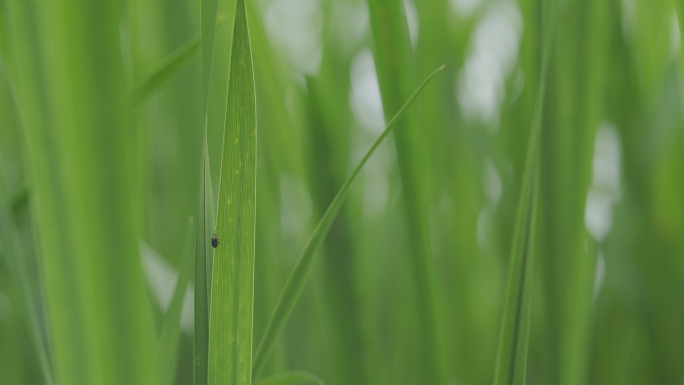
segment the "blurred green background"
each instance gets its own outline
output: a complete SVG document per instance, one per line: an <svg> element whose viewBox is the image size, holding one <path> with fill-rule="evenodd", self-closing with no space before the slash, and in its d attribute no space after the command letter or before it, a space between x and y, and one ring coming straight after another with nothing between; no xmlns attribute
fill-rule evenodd
<svg viewBox="0 0 684 385"><path fill-rule="evenodd" d="M299 370L315 374L329 384L490 384L493 378L522 173L540 77L546 0L248 0L246 4L255 75L258 124L256 253L254 335L258 342L288 275L320 217L357 162L421 80L443 63L446 67L423 92L397 130L367 164L319 252L317 263L263 373ZM196 215L205 120L199 49L131 109L126 96L179 48L198 38L201 2L194 0L85 1L0 0L0 385L46 384L44 373L70 367L68 350L85 348L84 378L102 378L102 383L136 383L148 369L191 231L187 220ZM684 17L683 0L562 0L557 5L541 127L539 200L533 269L527 380L529 384L684 384L684 57L679 20ZM206 123L213 186L219 182L234 1L220 0ZM192 284L186 290L175 384L191 384L193 379Z"/></svg>

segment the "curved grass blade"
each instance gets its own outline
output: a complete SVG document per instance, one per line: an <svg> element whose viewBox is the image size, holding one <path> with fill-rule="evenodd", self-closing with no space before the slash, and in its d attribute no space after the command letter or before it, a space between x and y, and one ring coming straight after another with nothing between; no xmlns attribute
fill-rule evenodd
<svg viewBox="0 0 684 385"><path fill-rule="evenodd" d="M5 262L13 282L14 289L16 294L20 311L27 329L28 334L35 350L44 381L48 385L54 384L52 371L48 357L48 346L41 329L39 315L33 304L35 294L30 282L28 269L25 263L25 255L21 243L18 230L13 220L13 216L10 211L7 193L4 182L3 167L0 163L0 245L0 255L4 256Z"/></svg>
<svg viewBox="0 0 684 385"><path fill-rule="evenodd" d="M212 276L210 321L209 328L209 349L208 384L213 385L251 385L254 281L256 197L256 104L252 60L244 0L238 0L236 6L227 102L216 232L220 242L215 252Z"/></svg>
<svg viewBox="0 0 684 385"><path fill-rule="evenodd" d="M258 385L324 385L325 383L323 380L312 374L306 372L296 371L291 372L284 372L275 374L257 382Z"/></svg>
<svg viewBox="0 0 684 385"><path fill-rule="evenodd" d="M135 107L141 104L155 91L171 77L184 64L188 61L188 60L200 46L200 35L198 34L185 43L164 60L151 71L147 77L136 86L131 92L129 97L131 106Z"/></svg>
<svg viewBox="0 0 684 385"><path fill-rule="evenodd" d="M552 46L554 22L547 20L546 26L552 30L547 34L543 48L540 80L526 155L522 182L511 249L509 273L494 376L494 385L524 384L526 380L526 365L530 318L531 280L533 248L535 243L535 230L538 202L538 189L541 129L544 106L549 57ZM555 15L555 2L553 2L549 11L552 19Z"/></svg>
<svg viewBox="0 0 684 385"><path fill-rule="evenodd" d="M131 106L135 107L141 104L173 75L176 73L179 68L189 60L197 49L202 46L203 85L205 100L207 96L209 79L211 70L211 63L213 56L213 45L215 30L218 26L216 22L216 0L203 0L202 9L202 31L182 45L153 69L130 93L129 97ZM207 4L205 7L205 2L214 4Z"/></svg>
<svg viewBox="0 0 684 385"><path fill-rule="evenodd" d="M328 207L315 229L307 245L299 258L284 287L275 309L268 323L254 358L253 375L256 379L263 368L266 359L273 347L278 336L299 298L310 271L315 261L315 252L327 234L333 221L341 207L352 183L368 160L383 141L392 131L396 123L434 76L445 67L441 66L428 76L387 124L385 129L373 144L341 187Z"/></svg>
<svg viewBox="0 0 684 385"><path fill-rule="evenodd" d="M191 236L193 228L195 227L194 220L190 219L188 227L188 235L181 256L181 263L176 284L172 298L163 322L160 338L157 344L157 351L153 369L151 373L151 383L155 383L159 385L174 385L175 377L177 371L178 349L181 332L180 327L184 295L189 281L193 258Z"/></svg>

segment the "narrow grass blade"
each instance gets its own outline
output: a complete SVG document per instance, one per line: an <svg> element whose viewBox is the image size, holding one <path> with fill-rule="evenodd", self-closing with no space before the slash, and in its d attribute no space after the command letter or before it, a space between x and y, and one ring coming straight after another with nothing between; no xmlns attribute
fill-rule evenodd
<svg viewBox="0 0 684 385"><path fill-rule="evenodd" d="M310 271L315 261L315 252L327 234L334 219L342 205L351 185L363 167L378 147L394 128L395 124L434 76L445 67L442 66L429 75L387 124L385 129L373 144L341 187L328 207L315 229L304 250L299 258L284 287L275 309L269 321L254 358L253 374L256 379L264 365L267 357L274 345L278 336L299 298Z"/></svg>
<svg viewBox="0 0 684 385"><path fill-rule="evenodd" d="M209 351L208 384L213 385L251 385L253 314L256 199L256 105L252 59L244 0L238 0L236 6L225 124L216 233L219 240L215 253L212 277L211 302L209 336Z"/></svg>
<svg viewBox="0 0 684 385"><path fill-rule="evenodd" d="M208 381L209 329L209 311L211 284L211 267L213 263L208 246L208 240L215 226L215 207L213 201L213 193L211 183L211 175L208 155L207 132L209 119L208 108L209 104L208 97L213 57L214 38L216 25L217 0L201 0L201 22L202 70L205 121L204 138L202 150L202 163L200 187L197 212L198 220L196 238L194 307L194 324L193 347L194 354L193 377L195 385L206 385Z"/></svg>
<svg viewBox="0 0 684 385"><path fill-rule="evenodd" d="M527 149L511 249L509 265L509 273L494 376L494 385L502 385L525 384L525 379L529 330L529 317L531 294L531 278L533 249L535 242L535 230L538 202L537 194L538 190L541 129L544 106L549 57L552 46L553 33L548 33L543 48L540 80ZM555 14L555 2L550 7L550 16ZM549 22L545 25L553 29L553 23Z"/></svg>
<svg viewBox="0 0 684 385"><path fill-rule="evenodd" d="M194 385L206 385L208 380L208 356L209 334L209 295L211 274L209 272L211 249L208 248L210 236L215 225L213 196L206 138L206 134L202 152L203 156L197 212L197 221L195 249L195 267L194 314Z"/></svg>
<svg viewBox="0 0 684 385"><path fill-rule="evenodd" d="M39 315L34 303L35 293L29 279L29 272L25 262L25 255L21 243L18 230L15 225L9 203L6 189L2 163L0 161L0 247L0 254L4 259L12 280L16 294L20 311L30 339L33 345L44 380L47 385L51 385L54 383L52 371L48 357L48 346L41 330Z"/></svg>
<svg viewBox="0 0 684 385"><path fill-rule="evenodd" d="M532 259L535 236L534 230L536 221L538 180L538 156L535 156L529 178L525 178L518 207L518 214L511 252L508 283L496 364L494 384L501 385L524 384L527 355L531 285Z"/></svg>
<svg viewBox="0 0 684 385"><path fill-rule="evenodd" d="M400 122L394 141L402 191L402 209L407 229L406 248L403 253L408 261L414 300L406 301L406 307L413 309L407 313L415 324L410 333L402 333L401 338L416 354L416 363L411 369L411 375L433 385L448 385L449 368L446 355L446 334L443 322L441 293L439 289L436 261L432 248L430 222L430 195L433 190L433 169L431 151L434 144L430 143L432 135L425 132L425 123L422 119L422 109L419 104ZM416 68L417 57L412 48L405 4L403 0L367 0L371 32L374 44L373 55L381 98L384 117L390 117L397 111L416 84ZM415 333L420 344L411 343L407 337Z"/></svg>
<svg viewBox="0 0 684 385"><path fill-rule="evenodd" d="M202 57L203 94L204 96L205 106L207 101L213 56L213 50L216 22L217 4L217 0L202 0L201 5L201 35Z"/></svg>
<svg viewBox="0 0 684 385"><path fill-rule="evenodd" d="M182 307L185 293L191 275L193 258L191 236L195 226L194 220L189 220L188 236L185 245L181 255L181 261L178 277L172 298L162 325L161 334L158 342L154 368L151 373L151 379L150 383L155 383L159 385L173 385L174 383L177 370L178 350L181 333L180 328Z"/></svg>
<svg viewBox="0 0 684 385"><path fill-rule="evenodd" d="M257 385L324 385L325 383L323 380L312 374L306 372L296 371L288 372L278 373L258 381Z"/></svg>
<svg viewBox="0 0 684 385"><path fill-rule="evenodd" d="M200 35L198 34L173 52L169 57L165 59L153 70L146 76L145 80L141 81L131 92L129 97L131 106L134 107L141 105L154 92L169 79L172 75L176 73L179 68L189 60L200 45Z"/></svg>

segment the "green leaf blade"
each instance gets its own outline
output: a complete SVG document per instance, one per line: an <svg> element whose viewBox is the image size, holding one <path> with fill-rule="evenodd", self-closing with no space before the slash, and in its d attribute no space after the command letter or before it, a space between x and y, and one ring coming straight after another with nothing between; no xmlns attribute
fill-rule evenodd
<svg viewBox="0 0 684 385"><path fill-rule="evenodd" d="M508 278L494 376L494 385L526 384L527 351L529 340L532 271L538 206L539 172L541 134L550 51L552 47L553 31L547 34L543 47L540 80L538 86L530 133L527 148L510 254ZM555 13L555 1L550 7L549 18L545 20L547 28L553 28L553 17Z"/></svg>
<svg viewBox="0 0 684 385"><path fill-rule="evenodd" d="M212 276L211 303L209 337L209 355L208 380L209 385L242 384L251 384L251 371L253 316L256 196L256 106L254 80L251 53L244 1L237 1L228 89L228 102L224 137L216 232L220 242L215 252Z"/></svg>
<svg viewBox="0 0 684 385"><path fill-rule="evenodd" d="M135 147L135 135L126 121L123 63L119 19L110 16L119 14L120 5L110 1L99 2L74 1L63 3L42 3L32 9L30 2L13 2L11 6L16 28L13 37L27 37L18 42L12 65L26 143L27 170L31 177L31 212L38 248L41 278L43 283L50 354L55 384L148 384L154 349L154 334L139 253L140 225L134 212L142 198L131 182L132 167L141 167L128 156ZM33 42L51 40L49 47Z"/></svg>
<svg viewBox="0 0 684 385"><path fill-rule="evenodd" d="M202 59L202 68L203 88L204 100L206 105L209 88L209 83L211 75L212 62L213 58L213 50L216 22L217 4L217 0L202 0L201 5L201 37Z"/></svg>
<svg viewBox="0 0 684 385"><path fill-rule="evenodd" d="M216 28L217 0L201 0L201 27L202 73L205 119L200 188L197 212L198 222L196 238L194 307L194 324L193 347L194 356L193 365L193 377L195 385L206 385L208 381L209 331L209 314L211 283L211 268L212 264L211 251L208 247L208 240L215 226L215 210L207 141L209 120L209 87L213 58L214 37Z"/></svg>
<svg viewBox="0 0 684 385"><path fill-rule="evenodd" d="M210 292L211 288L210 283L211 275L209 270L211 249L208 247L211 234L215 226L215 217L210 167L208 156L208 148L205 134L202 152L203 156L197 212L198 219L196 228L194 273L195 277L194 304L194 331L193 340L194 362L194 385L206 385L208 381L209 314Z"/></svg>

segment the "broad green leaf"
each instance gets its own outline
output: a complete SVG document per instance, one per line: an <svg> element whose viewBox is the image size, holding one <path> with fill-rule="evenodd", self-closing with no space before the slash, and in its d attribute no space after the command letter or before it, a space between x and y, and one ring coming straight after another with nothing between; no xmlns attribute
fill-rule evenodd
<svg viewBox="0 0 684 385"><path fill-rule="evenodd" d="M210 385L251 385L254 281L256 195L256 103L252 59L244 1L238 0L236 8L230 69L229 74L226 120L221 167L216 234L220 243L216 249L213 262L209 334L209 358L208 377Z"/></svg>
<svg viewBox="0 0 684 385"><path fill-rule="evenodd" d="M323 385L326 383L316 376L306 372L295 371L289 372L278 373L267 377L257 382L258 385Z"/></svg>
<svg viewBox="0 0 684 385"><path fill-rule="evenodd" d="M549 58L553 40L552 29L547 35L543 47L540 79L527 149L510 255L508 278L494 377L494 385L502 385L525 384L530 320L530 310L533 257L533 250L536 242L535 233L538 199L540 145ZM555 12L555 1L548 13L553 16ZM546 27L553 28L553 23L547 21Z"/></svg>
<svg viewBox="0 0 684 385"><path fill-rule="evenodd" d="M267 357L274 345L278 336L299 298L315 261L316 251L326 236L334 219L342 206L350 187L368 160L383 141L392 131L405 110L409 107L433 77L445 67L442 66L429 75L387 124L385 129L367 152L341 187L318 223L313 233L286 282L257 350L254 361L253 373L254 377L258 377L265 363Z"/></svg>
<svg viewBox="0 0 684 385"><path fill-rule="evenodd" d="M136 165L129 156L136 136L125 120L125 91L119 19L120 4L114 1L91 2L75 0L66 2L8 2L12 21L12 62L10 72L13 76L26 146L26 173L31 176L31 215L37 241L41 276L44 290L50 356L55 383L75 385L146 384L148 380L153 354L153 330L138 249L140 227L134 209L142 198L132 186L131 173ZM51 41L48 45L37 43Z"/></svg>
<svg viewBox="0 0 684 385"><path fill-rule="evenodd" d="M606 115L612 102L606 95L606 74L614 69L606 62L613 57L614 37L610 22L611 2L588 2L559 2L556 30L565 31L580 23L584 26L582 34L557 33L550 54L544 117L540 163L540 224L538 235L539 258L535 260L535 270L539 271L544 282L544 291L534 297L543 299L544 321L535 331L546 335L543 340L545 364L554 369L544 382L565 385L587 383L592 364L587 358L593 350L589 343L594 332L590 321L597 315L593 295L599 250L595 248L587 230L593 228L588 220L595 215L596 189L592 187L592 170L600 166L603 149L599 141L606 130ZM635 11L639 19L648 19L651 23L661 24L663 14L675 15L670 7L659 11L661 1L640 2ZM639 66L645 76L657 66L649 59ZM639 56L657 58L649 51L662 43L648 42L649 48ZM644 26L637 21L637 31ZM556 332L546 334L542 328ZM596 157L593 150L598 143ZM671 74L675 75L673 64Z"/></svg>
<svg viewBox="0 0 684 385"><path fill-rule="evenodd" d="M153 369L151 373L150 383L155 383L159 385L174 385L176 376L179 345L181 334L180 326L184 295L189 282L192 269L192 264L194 260L192 250L192 232L195 228L194 220L190 219L188 227L188 236L183 250L181 256L181 261L176 284L172 298L163 321L160 337L157 343L157 350Z"/></svg>

